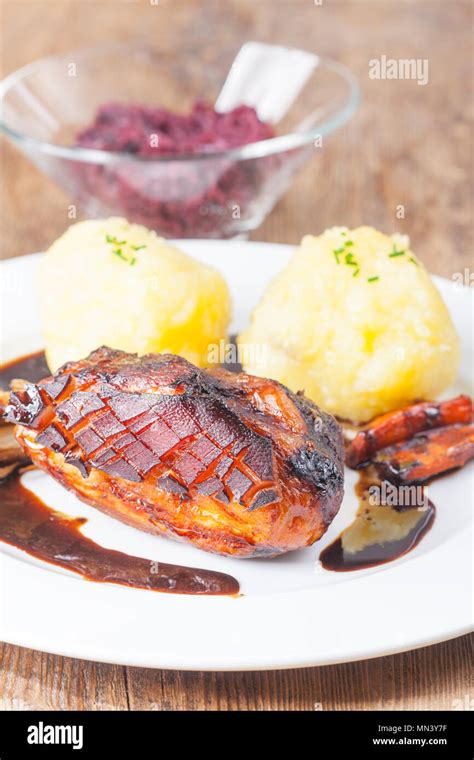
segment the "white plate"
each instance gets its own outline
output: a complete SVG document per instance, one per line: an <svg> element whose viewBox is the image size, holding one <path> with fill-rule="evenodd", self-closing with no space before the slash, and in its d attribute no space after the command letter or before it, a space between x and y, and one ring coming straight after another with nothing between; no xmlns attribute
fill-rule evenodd
<svg viewBox="0 0 474 760"><path fill-rule="evenodd" d="M105 546L162 561L229 572L239 580L244 595L239 598L176 596L89 581L0 543L1 598L0 603L1 638L8 642L62 655L137 666L200 670L234 670L296 667L341 662L384 655L441 641L470 631L472 624L471 599L471 527L472 465L431 485L430 496L438 508L434 527L411 553L385 566L348 573L323 571L317 560L320 552L350 521L357 505L353 492L354 474L348 471L343 507L324 538L311 548L271 560L240 560L217 557L189 546L139 532L87 507L43 473L33 471L24 476L25 483L51 506L69 514L88 518L84 533ZM229 281L234 300L233 332L242 328L268 281L285 265L293 249L287 246L242 242L179 241L180 246L200 260L214 264ZM34 255L2 262L2 312L3 360L40 348L34 273L40 256ZM463 361L459 381L449 392L469 391L472 360L471 316L472 293L446 280L435 278L452 314L463 344Z"/></svg>

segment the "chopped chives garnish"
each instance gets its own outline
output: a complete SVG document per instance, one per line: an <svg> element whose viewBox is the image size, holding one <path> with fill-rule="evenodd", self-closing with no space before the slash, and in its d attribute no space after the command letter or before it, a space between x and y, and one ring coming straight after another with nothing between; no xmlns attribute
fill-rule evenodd
<svg viewBox="0 0 474 760"><path fill-rule="evenodd" d="M389 253L389 257L397 257L405 254L406 250L404 249L398 250L396 244L397 243L393 243L393 247L391 253Z"/></svg>
<svg viewBox="0 0 474 760"><path fill-rule="evenodd" d="M120 246L127 245L127 240L119 240L114 236L107 234L106 237L106 242L114 245L118 247L113 249L112 253L122 260L127 263L131 266L135 265L137 260L135 256L128 258L123 252ZM131 248L136 251L146 247L147 246L143 244L138 246L130 245Z"/></svg>
<svg viewBox="0 0 474 760"><path fill-rule="evenodd" d="M346 253L345 256L345 264L351 266L358 266L357 262L355 261L352 253Z"/></svg>
<svg viewBox="0 0 474 760"><path fill-rule="evenodd" d="M131 258L133 259L128 259L123 253L122 249L120 248L116 248L111 252L123 261L129 264L130 265L134 265L136 262L136 257Z"/></svg>
<svg viewBox="0 0 474 760"><path fill-rule="evenodd" d="M371 282L378 281L380 279L379 276L373 276L368 278L367 277L367 282Z"/></svg>
<svg viewBox="0 0 474 760"><path fill-rule="evenodd" d="M120 241L115 237L107 234L106 236L106 240L107 242L118 246L127 244L125 240Z"/></svg>

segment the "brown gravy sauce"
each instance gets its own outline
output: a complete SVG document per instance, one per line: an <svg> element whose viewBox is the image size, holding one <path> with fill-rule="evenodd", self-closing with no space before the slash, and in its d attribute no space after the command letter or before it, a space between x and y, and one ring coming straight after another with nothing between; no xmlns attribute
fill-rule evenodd
<svg viewBox="0 0 474 760"><path fill-rule="evenodd" d="M73 518L63 513L52 510L21 483L21 469L17 469L7 473L0 481L0 540L18 548L40 559L80 574L88 580L112 583L156 591L181 594L234 595L239 594L239 583L233 576L218 572L152 561L102 547L81 533L86 518ZM35 382L49 375L43 352L36 352L0 367L0 388L7 390L12 379L20 378Z"/></svg>
<svg viewBox="0 0 474 760"><path fill-rule="evenodd" d="M33 383L41 380L51 374L46 362L44 351L37 351L0 365L0 388L3 390L8 390L12 380L20 378Z"/></svg>
<svg viewBox="0 0 474 760"><path fill-rule="evenodd" d="M359 507L354 520L333 542L322 550L319 559L324 569L335 571L348 571L365 569L390 562L407 553L415 547L432 526L435 516L435 506L428 500L422 487L418 486L416 491L410 492L416 496L411 502L420 506L389 506L389 500L374 499L378 488L383 495L382 482L371 467L359 470L359 479L355 487L359 502Z"/></svg>

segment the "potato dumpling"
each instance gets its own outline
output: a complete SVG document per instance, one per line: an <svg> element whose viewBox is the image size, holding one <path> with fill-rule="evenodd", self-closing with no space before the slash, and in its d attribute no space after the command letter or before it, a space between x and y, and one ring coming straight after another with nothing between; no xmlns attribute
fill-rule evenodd
<svg viewBox="0 0 474 760"><path fill-rule="evenodd" d="M242 351L250 360L244 364L247 372L277 379L295 391L302 390L322 408L344 419L360 423L417 399L431 399L445 389L455 378L459 361L458 339L445 304L426 270L410 250L407 236L397 235L387 236L369 227L361 227L351 231L346 228L331 228L319 236L305 236L286 268L271 283L252 316L250 327L239 338Z"/></svg>
<svg viewBox="0 0 474 760"><path fill-rule="evenodd" d="M120 218L112 218L105 220L80 222L70 227L47 251L40 265L40 310L48 364L53 372L66 361L80 359L101 345L136 353L167 352L179 354L199 366L207 366L208 346L226 338L231 310L230 295L225 281L216 270L197 261L170 245L152 231Z"/></svg>

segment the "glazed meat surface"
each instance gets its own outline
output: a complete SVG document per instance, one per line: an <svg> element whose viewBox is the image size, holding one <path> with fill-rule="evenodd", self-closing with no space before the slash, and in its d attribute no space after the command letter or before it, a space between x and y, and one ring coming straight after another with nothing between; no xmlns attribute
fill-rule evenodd
<svg viewBox="0 0 474 760"><path fill-rule="evenodd" d="M473 419L473 407L471 399L464 394L451 399L439 402L433 401L419 402L395 411L390 412L375 419L363 430L359 432L349 444L346 451L346 463L349 467L356 468L371 460L376 453L390 446L409 440L414 436L422 432L457 424L472 423Z"/></svg>
<svg viewBox="0 0 474 760"><path fill-rule="evenodd" d="M343 495L343 437L337 422L300 394L294 394L275 381L219 370L202 371L178 356L168 354L139 357L103 347L94 352L86 359L64 365L55 375L11 393L4 418L17 424L16 437L33 461L87 503L138 528L191 542L203 549L233 556L270 556L313 544L325 531L338 511Z"/></svg>
<svg viewBox="0 0 474 760"><path fill-rule="evenodd" d="M398 485L405 484L418 484L423 483L437 476L463 466L474 458L474 426L458 424L442 427L426 431L415 436L407 442L399 443L381 450L373 459L373 463L380 476Z"/></svg>

